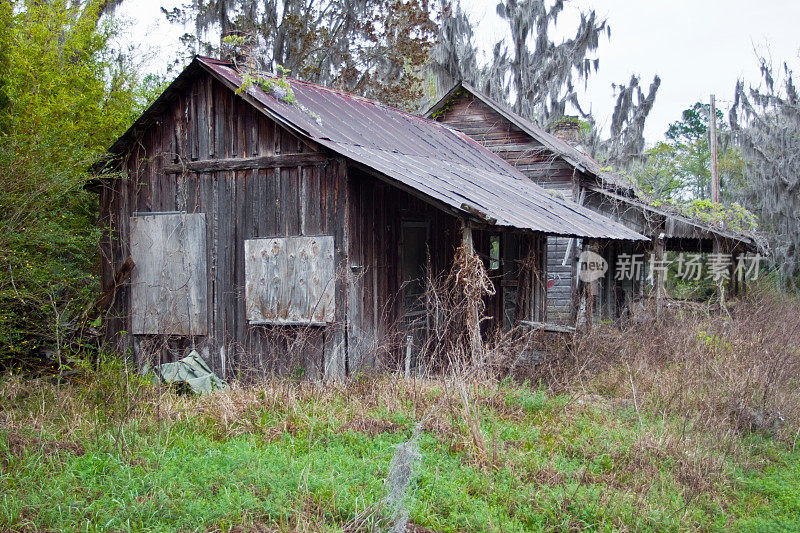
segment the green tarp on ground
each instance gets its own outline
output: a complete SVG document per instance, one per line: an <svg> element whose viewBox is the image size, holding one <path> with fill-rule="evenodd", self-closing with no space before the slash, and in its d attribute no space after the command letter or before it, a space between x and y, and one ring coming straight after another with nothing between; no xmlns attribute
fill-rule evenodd
<svg viewBox="0 0 800 533"><path fill-rule="evenodd" d="M153 370L156 378L168 384L179 383L185 383L194 392L200 394L209 393L216 390L228 390L229 386L214 373L197 351L192 350L185 358L173 363L166 363L156 366Z"/></svg>

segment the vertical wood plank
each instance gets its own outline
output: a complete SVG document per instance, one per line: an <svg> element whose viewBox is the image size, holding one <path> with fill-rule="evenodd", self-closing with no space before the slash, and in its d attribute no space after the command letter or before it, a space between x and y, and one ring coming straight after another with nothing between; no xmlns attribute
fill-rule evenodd
<svg viewBox="0 0 800 533"><path fill-rule="evenodd" d="M243 358L243 344L246 331L246 323L244 299L245 295L244 244L250 233L246 218L246 200L248 195L247 184L253 182L247 178L256 171L244 171L234 173L233 208L234 215L233 219L234 247L232 260L233 264L233 274L232 279L234 283L232 299L233 323L234 328L233 341L231 346L232 358L238 368Z"/></svg>
<svg viewBox="0 0 800 533"><path fill-rule="evenodd" d="M199 102L200 86L196 82L190 89L190 103L189 124L188 141L190 145L191 160L198 160L200 157L200 138L201 132L199 112L201 111Z"/></svg>
<svg viewBox="0 0 800 533"><path fill-rule="evenodd" d="M214 92L214 84L215 80L209 76L203 77L203 91L202 95L204 112L204 121L199 125L204 133L203 138L206 148L199 153L206 154L208 158L213 158L217 156L215 141L216 105Z"/></svg>
<svg viewBox="0 0 800 533"><path fill-rule="evenodd" d="M655 274L654 281L656 293L657 305L657 312L660 316L663 310L665 292L664 284L665 280L664 271L662 268L656 268L654 274ZM662 232L654 238L653 247L653 259L657 267L664 265L665 253L665 240Z"/></svg>
<svg viewBox="0 0 800 533"><path fill-rule="evenodd" d="M346 223L348 231L346 237L349 242L347 272L348 297L347 318L347 345L348 349L347 358L347 366L350 373L358 372L367 366L372 366L372 362L367 359L372 337L365 326L364 299L364 275L365 263L363 243L363 226L362 207L360 195L360 180L348 175L346 182L347 202Z"/></svg>
<svg viewBox="0 0 800 533"><path fill-rule="evenodd" d="M348 312L349 264L349 238L347 224L347 178L347 166L345 161L341 159L330 165L333 179L332 199L334 204L333 215L335 222L335 245L336 285L335 290L336 312L336 321L333 326L327 328L325 343L325 357L324 374L326 379L338 380L343 378L347 372L347 325Z"/></svg>

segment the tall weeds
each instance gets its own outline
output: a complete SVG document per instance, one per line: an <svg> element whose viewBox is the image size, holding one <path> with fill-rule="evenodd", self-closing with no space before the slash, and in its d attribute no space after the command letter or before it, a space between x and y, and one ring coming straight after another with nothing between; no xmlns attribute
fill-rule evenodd
<svg viewBox="0 0 800 533"><path fill-rule="evenodd" d="M542 362L524 369L524 376L547 385L551 391L589 398L613 408L630 408L642 425L643 419L651 423L642 438L642 446L670 454L688 478L700 485L721 478L726 458L734 456L746 466L747 458L759 457L746 448L756 442L746 437L754 433L776 439L796 449L800 427L800 302L795 298L764 289L755 291L722 313L710 313L707 309L672 307L659 318L653 313L644 321L600 326L587 333L576 335L566 349L557 350Z"/></svg>
<svg viewBox="0 0 800 533"><path fill-rule="evenodd" d="M517 442L497 432L498 419L542 426L543 444L590 465L602 454L610 464L608 473L583 472L580 479L592 484L602 478L645 500L648 489L635 489L645 470L656 480L666 467L679 486L684 501L717 499L735 479L730 469L762 466L771 459L764 446L796 447L800 428L800 301L768 291L756 291L721 314L698 308L670 307L660 318L597 326L589 332L548 340L541 335L517 330L484 336L484 358L478 365L462 351L439 368L423 367L427 374L404 377L401 372L357 375L336 383L271 376L232 383L232 390L205 396L181 395L141 378L116 357L102 360L98 366L88 364L68 381L25 380L16 376L0 378L0 428L16 443L40 446L46 441L67 450L72 444L124 454L148 446L167 447L177 434L200 432L216 442L251 434L269 444L282 439L326 440L351 431L374 437L382 433L405 432L385 475L384 495L366 501L341 523L354 531L378 527L402 529L416 496L413 478L422 453L430 453L420 435L427 432L469 466L487 476L524 463L524 447L538 443ZM576 429L588 417L607 436L628 435L626 445L574 437ZM568 483L555 467L536 467L525 473L547 485ZM532 383L536 391L506 384L511 380Z"/></svg>

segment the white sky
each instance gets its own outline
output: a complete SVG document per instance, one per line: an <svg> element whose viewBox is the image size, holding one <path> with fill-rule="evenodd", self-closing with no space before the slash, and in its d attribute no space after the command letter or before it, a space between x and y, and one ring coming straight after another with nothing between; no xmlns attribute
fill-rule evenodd
<svg viewBox="0 0 800 533"><path fill-rule="evenodd" d="M800 36L797 27L800 22L800 0L641 0L573 0L558 21L557 31L551 35L574 35L578 22L578 10L595 9L599 17L607 19L611 27L611 39L602 38L597 53L600 63L599 71L593 75L582 99L584 107L591 105L598 124L608 126L614 103L612 83L627 83L632 74L641 74L641 84L647 89L655 74L660 74L662 82L655 104L646 124L646 139L651 143L661 139L670 122L680 119L681 112L699 100L707 102L712 93L716 95L718 106L727 114L737 79L758 83L760 75L754 49L772 58L777 67L786 61L790 67L799 65ZM477 27L476 41L493 42L504 35L504 21L497 17L494 0L461 0Z"/></svg>
<svg viewBox="0 0 800 533"><path fill-rule="evenodd" d="M611 40L603 37L597 55L600 60L600 69L590 80L582 100L586 109L590 105L599 124L607 126L614 102L611 83L626 83L634 73L642 75L641 83L646 89L657 72L662 78L662 84L646 128L646 139L651 143L661 139L669 123L680 118L681 111L699 100L706 101L713 92L720 108L727 113L737 78L757 83L760 78L754 49L772 58L777 69L785 60L791 66L800 67L800 33L797 28L800 18L800 0L639 0L573 0L560 18L553 37L573 34L577 26L579 10L595 9L600 17L607 18L611 27ZM133 22L123 39L140 48L140 56L147 69L163 70L165 60L178 54L181 30L167 25L159 7L179 4L170 0L128 0L118 14ZM460 0L476 26L476 40L479 47L488 50L496 40L506 35L504 23L495 13L496 0Z"/></svg>

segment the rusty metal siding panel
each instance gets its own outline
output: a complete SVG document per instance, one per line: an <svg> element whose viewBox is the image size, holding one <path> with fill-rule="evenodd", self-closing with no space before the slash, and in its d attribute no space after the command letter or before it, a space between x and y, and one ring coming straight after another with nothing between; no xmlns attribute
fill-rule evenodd
<svg viewBox="0 0 800 533"><path fill-rule="evenodd" d="M566 236L636 240L645 240L643 236L575 204L553 196L534 184L516 169L467 136L436 122L383 106L374 101L297 80L290 80L296 103L290 104L275 98L254 85L241 93L251 104L289 129L368 167L456 211L469 214L479 211L498 225ZM200 65L232 89L240 88L243 80L232 66L216 60L199 58Z"/></svg>
<svg viewBox="0 0 800 533"><path fill-rule="evenodd" d="M205 214L155 214L130 217L131 256L135 264L131 277L131 326L133 334L206 335L208 330L207 318Z"/></svg>
<svg viewBox="0 0 800 533"><path fill-rule="evenodd" d="M246 313L249 324L293 325L322 325L333 322L335 318L335 297L334 236L329 236L253 239L245 241Z"/></svg>

